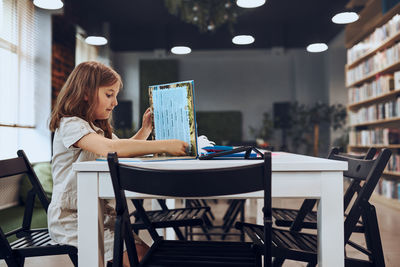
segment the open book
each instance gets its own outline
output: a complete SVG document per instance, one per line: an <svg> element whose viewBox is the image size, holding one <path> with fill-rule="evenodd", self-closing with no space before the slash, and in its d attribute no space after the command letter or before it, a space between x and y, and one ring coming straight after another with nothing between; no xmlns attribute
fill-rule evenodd
<svg viewBox="0 0 400 267"><path fill-rule="evenodd" d="M157 140L178 139L187 142L189 145L187 153L187 156L197 158L198 154L197 139L197 133L195 112L194 89L194 80L186 81L157 85L149 86L149 97L150 107L153 113L153 126L152 139Z"/></svg>

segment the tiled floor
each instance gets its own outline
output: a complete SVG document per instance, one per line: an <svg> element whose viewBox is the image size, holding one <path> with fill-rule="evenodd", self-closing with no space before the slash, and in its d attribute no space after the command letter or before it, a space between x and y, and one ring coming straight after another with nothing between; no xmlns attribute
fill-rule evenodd
<svg viewBox="0 0 400 267"><path fill-rule="evenodd" d="M376 206L382 239L386 265L388 267L394 267L399 266L400 258L400 232L397 228L400 224L400 204L395 207L389 207L380 203L382 201L373 201L373 204ZM36 267L55 266L59 267L68 266L73 266L71 262L67 256L50 256L52 257L33 258L27 259L25 266L28 267ZM276 208L278 206L293 207L298 207L302 200L286 199L274 199L273 204ZM254 201L248 201L246 204L246 221L255 221L255 212L254 207L256 206ZM215 214L219 215L223 214L227 206L223 201L219 201L218 205L213 205L212 209ZM284 265L288 267L306 266L306 264L290 261L286 261ZM142 230L141 236L147 243L151 242L149 236ZM348 251L348 254L353 256L356 253L353 251ZM6 266L3 260L0 263L0 267ZM361 240L361 237L352 237L352 238Z"/></svg>

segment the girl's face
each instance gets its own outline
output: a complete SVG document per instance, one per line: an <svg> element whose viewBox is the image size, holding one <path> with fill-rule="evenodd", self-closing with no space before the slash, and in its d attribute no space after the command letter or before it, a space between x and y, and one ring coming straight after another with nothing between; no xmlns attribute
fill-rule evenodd
<svg viewBox="0 0 400 267"><path fill-rule="evenodd" d="M109 86L100 87L98 91L98 99L94 114L96 120L104 120L109 118L114 108L118 104L117 100L117 96L119 92L119 84L118 82L113 85Z"/></svg>

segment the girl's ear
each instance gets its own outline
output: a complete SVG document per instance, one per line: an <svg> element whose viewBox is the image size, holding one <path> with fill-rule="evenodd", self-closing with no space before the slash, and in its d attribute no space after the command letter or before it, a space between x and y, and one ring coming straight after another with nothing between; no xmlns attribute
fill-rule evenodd
<svg viewBox="0 0 400 267"><path fill-rule="evenodd" d="M88 101L88 97L86 93L84 96L84 100L87 101Z"/></svg>

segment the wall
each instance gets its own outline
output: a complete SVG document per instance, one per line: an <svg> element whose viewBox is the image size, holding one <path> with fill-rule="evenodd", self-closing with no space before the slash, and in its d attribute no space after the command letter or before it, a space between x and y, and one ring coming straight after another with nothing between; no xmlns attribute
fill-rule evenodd
<svg viewBox="0 0 400 267"><path fill-rule="evenodd" d="M134 108L133 113L136 124L139 117L137 104L139 82L138 65L140 59L178 58L180 63L180 80L187 80L191 79L195 80L196 110L202 111L240 110L243 114L243 140L255 139L249 134L249 126L257 127L262 120L262 113L267 112L272 112L273 102L288 101L298 101L305 104L313 103L318 100L327 102L328 98L325 86L324 58L323 54L310 54L302 49L294 49L285 51L281 49L273 49L269 50L251 50L194 52L190 55L182 56L166 55L159 51L152 53L132 53L128 52L114 53L113 64L124 80L124 89L120 97L133 100Z"/></svg>
<svg viewBox="0 0 400 267"><path fill-rule="evenodd" d="M341 104L345 106L347 105L348 97L348 92L345 86L345 69L346 59L345 36L344 31L343 31L335 37L329 44L329 49L326 54L325 71L327 91L330 105L335 104ZM344 128L340 130L336 131L331 130L330 137L330 146L344 146L338 143L338 138L340 138L347 135Z"/></svg>
<svg viewBox="0 0 400 267"><path fill-rule="evenodd" d="M75 26L68 22L64 17L60 15L61 16L52 16L52 25L53 27L52 32L53 36L52 41L52 64L51 68L52 86L52 107L54 107L57 97L67 79L69 75L75 67L75 58L76 36Z"/></svg>
<svg viewBox="0 0 400 267"><path fill-rule="evenodd" d="M135 125L139 125L139 112L140 108L139 104L140 102L140 98L139 91L140 93L139 74L139 59L150 59L155 58L153 53L119 53L115 52L112 53L113 57L111 64L115 69L121 76L124 86L119 95L119 99L131 100L133 105L132 107L133 117L133 121Z"/></svg>

